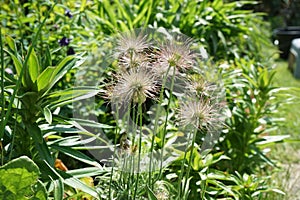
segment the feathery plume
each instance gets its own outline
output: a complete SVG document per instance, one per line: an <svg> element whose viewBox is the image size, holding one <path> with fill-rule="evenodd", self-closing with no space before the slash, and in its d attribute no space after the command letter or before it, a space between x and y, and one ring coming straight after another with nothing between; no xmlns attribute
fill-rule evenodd
<svg viewBox="0 0 300 200"><path fill-rule="evenodd" d="M155 75L148 70L144 67L140 67L136 69L130 69L129 71L121 73L116 76L116 83L109 88L107 95L112 101L127 102L133 101L135 103L143 103L148 98L154 98L158 88L156 79Z"/></svg>
<svg viewBox="0 0 300 200"><path fill-rule="evenodd" d="M155 56L158 65L155 67L157 67L161 68L156 70L159 71L164 71L166 72L170 67L174 67L180 72L184 72L192 67L195 63L195 59L197 56L196 52L191 51L190 46L191 40L187 40L182 42L170 41L163 45L156 54Z"/></svg>
<svg viewBox="0 0 300 200"><path fill-rule="evenodd" d="M182 125L187 126L191 125L196 128L202 131L203 130L209 131L214 130L218 127L223 123L221 117L221 107L220 105L216 103L212 104L209 100L199 99L195 100L188 100L180 103L179 117Z"/></svg>

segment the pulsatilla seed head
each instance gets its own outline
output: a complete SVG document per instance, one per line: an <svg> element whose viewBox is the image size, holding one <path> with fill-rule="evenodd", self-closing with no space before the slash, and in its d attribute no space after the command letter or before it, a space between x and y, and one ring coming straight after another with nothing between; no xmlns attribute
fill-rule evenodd
<svg viewBox="0 0 300 200"><path fill-rule="evenodd" d="M170 41L163 45L160 49L155 56L159 65L160 66L164 68L174 67L178 70L182 72L183 72L191 68L192 68L195 63L195 60L198 55L190 49L190 40L185 40L187 41L180 42L174 41Z"/></svg>
<svg viewBox="0 0 300 200"><path fill-rule="evenodd" d="M154 98L158 88L156 78L154 75L143 67L135 69L130 69L129 71L121 73L116 76L116 83L108 89L108 97L111 101L126 102L143 103L145 102L147 98Z"/></svg>
<svg viewBox="0 0 300 200"><path fill-rule="evenodd" d="M208 100L204 99L197 99L193 100L189 100L182 102L181 101L179 113L180 123L185 126L187 126L191 125L199 130L211 131L220 126L223 122L221 118L221 106L216 103L216 104L212 103Z"/></svg>
<svg viewBox="0 0 300 200"><path fill-rule="evenodd" d="M117 44L116 51L121 54L126 53L132 54L133 53L139 53L148 48L149 46L148 42L147 41L147 35L145 35L142 33L138 33L138 35L134 32L126 32L128 33L120 34L117 40Z"/></svg>

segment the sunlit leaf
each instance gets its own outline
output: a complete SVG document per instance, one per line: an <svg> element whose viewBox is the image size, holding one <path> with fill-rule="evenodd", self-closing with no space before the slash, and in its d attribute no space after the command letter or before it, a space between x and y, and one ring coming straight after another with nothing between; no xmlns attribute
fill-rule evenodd
<svg viewBox="0 0 300 200"><path fill-rule="evenodd" d="M39 63L39 61L35 52L33 48L29 57L27 65L28 65L29 74L32 82L34 83L37 79L41 71L41 67Z"/></svg>
<svg viewBox="0 0 300 200"><path fill-rule="evenodd" d="M52 84L48 81L51 79L52 75L55 70L55 67L49 67L51 66L47 67L44 71L43 69L42 73L38 76L37 81L38 92L42 92L43 90L47 90L49 85Z"/></svg>
<svg viewBox="0 0 300 200"><path fill-rule="evenodd" d="M38 182L39 173L39 168L32 160L25 156L22 156L9 162L0 168L0 199L25 199L29 196L38 196L42 200L46 200L47 198L46 192L44 186ZM30 189L33 187L35 190Z"/></svg>
<svg viewBox="0 0 300 200"><path fill-rule="evenodd" d="M52 114L49 108L47 107L45 107L44 110L44 115L46 120L50 125L52 122Z"/></svg>

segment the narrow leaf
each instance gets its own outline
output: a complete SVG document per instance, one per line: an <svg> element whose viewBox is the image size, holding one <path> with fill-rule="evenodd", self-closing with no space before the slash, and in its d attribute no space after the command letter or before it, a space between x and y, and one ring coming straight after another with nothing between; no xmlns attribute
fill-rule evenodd
<svg viewBox="0 0 300 200"><path fill-rule="evenodd" d="M9 46L12 51L13 49L13 52L18 52L16 50L16 46L14 41L13 38L8 35L6 37L6 41Z"/></svg>
<svg viewBox="0 0 300 200"><path fill-rule="evenodd" d="M55 68L55 69L51 75L51 77L49 81L50 85L49 84L48 90L50 90L55 84L58 81L73 67L76 61L74 56L66 56Z"/></svg>
<svg viewBox="0 0 300 200"><path fill-rule="evenodd" d="M20 60L13 54L9 51L4 49L4 51L8 53L11 57L13 61L17 74L19 77L20 79L20 75L22 68L22 64ZM24 81L22 78L22 82L24 85Z"/></svg>
<svg viewBox="0 0 300 200"><path fill-rule="evenodd" d="M32 124L33 123L26 123L25 125L29 133L33 139L35 143L35 147L38 151L41 158L41 159L46 160L49 165L54 165L54 161L50 153L50 151L47 144L46 143L43 137L42 133L40 129L36 123Z"/></svg>
<svg viewBox="0 0 300 200"><path fill-rule="evenodd" d="M93 166L101 167L99 163L93 160L81 152L77 150L75 150L69 147L65 146L52 145L51 147L67 155L80 161Z"/></svg>
<svg viewBox="0 0 300 200"><path fill-rule="evenodd" d="M149 188L148 184L146 187L148 195L148 199L151 200L157 200L157 198L154 193L151 189L152 188Z"/></svg>
<svg viewBox="0 0 300 200"><path fill-rule="evenodd" d="M44 111L44 115L47 122L50 124L52 123L52 114L49 108L47 107L45 107L43 111Z"/></svg>
<svg viewBox="0 0 300 200"><path fill-rule="evenodd" d="M61 178L57 179L52 181L54 182L52 182L54 186L54 199L60 200L63 199L64 191L64 186L63 182Z"/></svg>
<svg viewBox="0 0 300 200"><path fill-rule="evenodd" d="M83 168L71 170L68 171L68 175L69 174L77 178L88 177L95 176L99 175L103 173L108 172L109 169L106 169L106 171L104 169L97 167L86 167L88 168Z"/></svg>

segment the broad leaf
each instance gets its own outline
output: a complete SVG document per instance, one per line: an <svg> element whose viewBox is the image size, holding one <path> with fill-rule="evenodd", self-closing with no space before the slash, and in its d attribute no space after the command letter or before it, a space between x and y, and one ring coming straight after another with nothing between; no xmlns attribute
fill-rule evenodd
<svg viewBox="0 0 300 200"><path fill-rule="evenodd" d="M11 161L5 165L0 168L0 199L35 199L37 198L41 200L46 200L47 198L45 188L42 183L38 182L39 173L39 169L37 165L31 160L27 156L23 156Z"/></svg>

